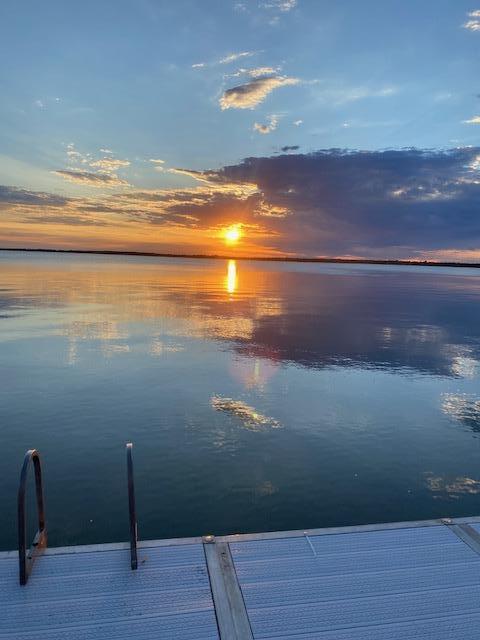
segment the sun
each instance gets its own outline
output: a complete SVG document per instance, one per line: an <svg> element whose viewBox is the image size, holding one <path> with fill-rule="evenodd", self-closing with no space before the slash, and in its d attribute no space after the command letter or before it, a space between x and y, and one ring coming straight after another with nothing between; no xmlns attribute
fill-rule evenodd
<svg viewBox="0 0 480 640"><path fill-rule="evenodd" d="M224 229L223 235L227 244L235 244L238 242L242 235L241 229L241 225L236 224L228 227Z"/></svg>

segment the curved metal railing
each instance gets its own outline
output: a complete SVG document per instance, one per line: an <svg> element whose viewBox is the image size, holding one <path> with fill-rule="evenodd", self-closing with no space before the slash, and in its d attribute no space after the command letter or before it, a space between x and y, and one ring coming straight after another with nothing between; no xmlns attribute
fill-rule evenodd
<svg viewBox="0 0 480 640"><path fill-rule="evenodd" d="M136 515L133 469L132 451L133 445L132 443L126 443L127 468L128 490L129 512L130 536L131 569L136 570L138 566L137 553L137 539L138 535Z"/></svg>
<svg viewBox="0 0 480 640"><path fill-rule="evenodd" d="M18 529L19 576L20 585L26 584L36 558L47 545L47 535L42 480L42 475L40 457L37 450L31 449L26 452L21 470L17 501ZM31 547L27 553L26 534L26 523L25 502L26 484L31 461L33 463L35 476L35 483L38 523L38 528Z"/></svg>
<svg viewBox="0 0 480 640"><path fill-rule="evenodd" d="M18 533L19 579L21 586L26 584L34 563L38 556L47 545L47 533L40 457L38 450L32 449L26 452L21 470L17 501ZM133 472L132 443L126 443L129 512L131 569L135 570L138 566L137 553L137 540L138 536L136 514L134 483ZM38 523L38 528L31 546L27 552L26 533L26 507L25 502L28 471L32 462L34 468Z"/></svg>

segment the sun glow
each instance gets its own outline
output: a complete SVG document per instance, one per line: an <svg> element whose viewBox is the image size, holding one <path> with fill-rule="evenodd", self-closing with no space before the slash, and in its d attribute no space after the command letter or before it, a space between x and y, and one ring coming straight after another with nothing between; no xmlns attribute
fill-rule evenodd
<svg viewBox="0 0 480 640"><path fill-rule="evenodd" d="M229 226L225 229L223 233L225 240L227 244L234 244L238 242L242 235L241 229L241 225L237 224Z"/></svg>

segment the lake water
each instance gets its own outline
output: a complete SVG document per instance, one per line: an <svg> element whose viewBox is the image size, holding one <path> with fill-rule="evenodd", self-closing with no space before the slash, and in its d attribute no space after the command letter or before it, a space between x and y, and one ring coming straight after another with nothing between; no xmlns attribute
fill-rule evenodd
<svg viewBox="0 0 480 640"><path fill-rule="evenodd" d="M124 444L133 441L139 532L142 539L304 528L480 514L480 271L462 269L364 266L43 254L0 252L0 427L1 431L0 548L16 547L16 491L24 450L37 447L43 456L50 545L128 540L128 519Z"/></svg>

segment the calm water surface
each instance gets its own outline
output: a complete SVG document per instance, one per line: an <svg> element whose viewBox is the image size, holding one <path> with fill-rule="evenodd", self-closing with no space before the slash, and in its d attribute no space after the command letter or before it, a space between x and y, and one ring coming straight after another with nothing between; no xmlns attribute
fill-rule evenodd
<svg viewBox="0 0 480 640"><path fill-rule="evenodd" d="M15 494L24 450L34 446L43 453L50 545L126 540L128 536L124 443L133 440L140 537L148 538L318 527L480 513L480 272L464 269L295 264L14 253L0 251L0 423L1 427L0 548L15 547Z"/></svg>

